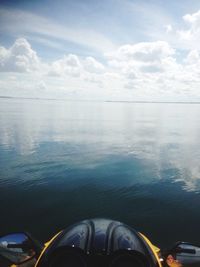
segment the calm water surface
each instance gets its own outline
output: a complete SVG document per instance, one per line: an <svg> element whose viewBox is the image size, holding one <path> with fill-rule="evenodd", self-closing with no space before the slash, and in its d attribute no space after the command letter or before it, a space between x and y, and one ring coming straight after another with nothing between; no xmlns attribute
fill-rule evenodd
<svg viewBox="0 0 200 267"><path fill-rule="evenodd" d="M59 230L76 221L91 217L106 217L124 221L149 236L152 241L161 246L168 246L178 240L190 241L200 243L199 231L200 219L200 104L157 104L69 102L33 100L0 99L0 235L12 231L27 230L41 240L46 240Z"/></svg>

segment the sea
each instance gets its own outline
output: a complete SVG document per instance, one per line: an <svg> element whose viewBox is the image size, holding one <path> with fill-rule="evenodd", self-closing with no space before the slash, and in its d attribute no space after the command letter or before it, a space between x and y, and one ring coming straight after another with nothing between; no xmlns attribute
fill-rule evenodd
<svg viewBox="0 0 200 267"><path fill-rule="evenodd" d="M200 103L154 103L69 101L30 99L0 98L0 236L11 232L28 231L37 239L45 242L57 232L78 221L94 217L107 218L124 222L144 234L156 245L162 248L169 248L177 241L185 241L200 244L199 228L200 224Z"/></svg>

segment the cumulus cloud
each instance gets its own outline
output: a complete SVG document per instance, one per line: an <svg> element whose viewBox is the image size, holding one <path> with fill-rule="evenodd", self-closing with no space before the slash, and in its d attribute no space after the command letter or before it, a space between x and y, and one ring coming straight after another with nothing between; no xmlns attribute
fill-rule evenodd
<svg viewBox="0 0 200 267"><path fill-rule="evenodd" d="M154 82L162 75L169 75L178 68L178 64L176 63L175 52L176 52L167 42L161 41L156 42L145 42L139 43L132 45L126 45L122 46L116 51L112 53L107 55L109 61L109 65L117 71L121 73L127 81L129 82L125 81L125 88L136 88L140 85L142 80L144 86L145 82L149 84L149 82ZM134 80L134 87L132 82L130 80Z"/></svg>
<svg viewBox="0 0 200 267"><path fill-rule="evenodd" d="M166 33L170 33L174 30L173 29L172 25L169 24L165 26L166 32Z"/></svg>
<svg viewBox="0 0 200 267"><path fill-rule="evenodd" d="M38 70L40 65L40 61L38 57L36 52L31 48L31 46L27 40L23 38L18 38L20 39L17 39L13 45L13 46L8 49L4 48L5 47L0 47L0 71L9 72L29 72Z"/></svg>
<svg viewBox="0 0 200 267"><path fill-rule="evenodd" d="M158 99L165 98L169 99L173 96L172 101L176 98L182 98L183 101L187 101L191 97L195 98L199 97L198 86L200 83L200 73L199 68L200 64L199 57L199 52L196 50L189 51L187 56L180 62L176 61L179 55L176 50L169 43L162 41L155 42L144 42L131 45L127 45L121 46L117 51L107 55L110 67L114 69L117 73L122 74L124 89L132 89L133 95L140 91L144 100L146 96L150 96L147 100L154 98Z"/></svg>
<svg viewBox="0 0 200 267"><path fill-rule="evenodd" d="M105 69L104 65L97 61L95 58L91 57L81 58L74 54L69 54L67 55L66 55L62 58L52 63L49 67L49 73L47 74L54 76L63 76L67 75L73 77L83 77L83 79L86 75L88 78L90 74L101 74L103 73ZM91 80L94 81L93 77Z"/></svg>
<svg viewBox="0 0 200 267"><path fill-rule="evenodd" d="M163 58L173 55L175 52L173 48L166 42L162 41L158 41L154 42L143 42L132 45L124 45L120 47L117 51L113 53L107 54L108 58L113 59L111 58L116 58L121 61L126 60L132 60L140 62L152 62L159 61Z"/></svg>
<svg viewBox="0 0 200 267"><path fill-rule="evenodd" d="M37 89L41 91L46 91L47 90L47 86L45 82L43 80L41 81L37 84Z"/></svg>
<svg viewBox="0 0 200 267"><path fill-rule="evenodd" d="M52 63L52 64L49 69L49 75L56 76L60 76L67 75L75 77L80 77L81 69L81 64L79 59L76 55L72 54L68 54L70 55L65 55L63 58Z"/></svg>
<svg viewBox="0 0 200 267"><path fill-rule="evenodd" d="M148 42L144 43L144 42L133 45L125 45L120 47L117 51L107 55L108 57L110 66L115 68L119 68L122 72L127 77L131 79L136 78L139 74L144 73L155 73L162 72L166 69L168 65L175 62L175 60L173 57L176 51L166 42L159 41L155 42Z"/></svg>
<svg viewBox="0 0 200 267"><path fill-rule="evenodd" d="M185 41L200 41L200 10L192 14L187 14L183 16L183 19L186 24L186 26L187 28L183 30L178 30L177 32L180 38Z"/></svg>
<svg viewBox="0 0 200 267"><path fill-rule="evenodd" d="M100 73L104 72L105 68L103 65L104 64L102 64L92 57L87 57L84 61L83 63L84 65L85 70L92 73Z"/></svg>
<svg viewBox="0 0 200 267"><path fill-rule="evenodd" d="M200 52L197 50L191 50L187 56L185 60L186 64L187 64L191 65L200 63Z"/></svg>
<svg viewBox="0 0 200 267"><path fill-rule="evenodd" d="M38 58L37 53L31 47L30 43L25 38L21 38L16 40L10 48L0 47L0 71L5 74L3 83L0 86L6 88L6 72L18 73L15 80L8 79L13 89L22 87L21 79L24 81L23 88L30 90L31 85L38 94L49 97L51 88L55 94L55 91L62 87L63 96L72 95L75 97L84 95L83 91L88 92L87 100L94 95L95 88L99 98L101 93L107 99L111 98L120 99L120 95L125 100L135 100L135 97L140 96L140 100L144 98L148 100L155 97L174 96L180 95L185 97L192 95L193 97L200 96L198 90L200 82L200 51L194 49L188 52L181 62L177 61L178 55L177 50L172 47L168 42L161 41L136 43L123 45L111 53L105 55L103 60L104 64L100 62L94 57L83 57L73 54L67 54L59 59L52 62L46 63ZM72 93L75 89L76 94ZM149 98L145 98L148 94ZM31 94L36 96L36 93ZM26 74L26 77L22 76Z"/></svg>
<svg viewBox="0 0 200 267"><path fill-rule="evenodd" d="M16 72L27 73L31 74L35 73L43 75L53 76L65 78L65 77L88 81L94 83L99 83L100 81L99 75L102 75L105 71L104 65L92 57L86 57L82 58L74 54L68 54L59 59L49 63L43 62L38 58L36 51L33 50L29 42L24 38L18 38L11 47L7 49L6 47L0 46L0 72Z"/></svg>

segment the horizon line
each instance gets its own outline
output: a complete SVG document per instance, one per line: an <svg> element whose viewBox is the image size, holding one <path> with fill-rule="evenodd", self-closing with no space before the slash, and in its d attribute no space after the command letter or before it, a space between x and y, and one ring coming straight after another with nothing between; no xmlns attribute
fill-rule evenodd
<svg viewBox="0 0 200 267"><path fill-rule="evenodd" d="M31 100L37 100L54 101L63 101L70 102L68 101L75 102L105 102L110 103L108 102L115 103L147 103L170 104L200 104L200 101L153 101L135 100L91 100L87 99L83 100L66 99L50 98L31 97L24 97L6 96L0 96L0 99L14 99Z"/></svg>

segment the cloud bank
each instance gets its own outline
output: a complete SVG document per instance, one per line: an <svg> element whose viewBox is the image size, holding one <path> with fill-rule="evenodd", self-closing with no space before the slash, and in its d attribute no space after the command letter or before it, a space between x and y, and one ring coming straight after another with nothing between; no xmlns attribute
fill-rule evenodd
<svg viewBox="0 0 200 267"><path fill-rule="evenodd" d="M177 39L177 43L183 40L186 44L188 41L188 49L184 50L184 53L168 41L164 40L159 40L148 42L140 42L121 45L111 51L103 53L99 53L98 59L94 56L83 56L73 53L67 53L55 60L48 62L38 56L38 53L32 47L30 41L25 38L17 38L11 47L0 46L0 74L1 78L0 87L0 95L12 95L23 96L25 88L29 88L30 97L38 93L38 97L50 97L85 99L114 100L147 101L200 101L200 50L191 44L200 41L200 11L192 14L187 14L183 16L183 29L177 29L172 25L168 25L164 28L166 35L170 35ZM16 89L21 87L22 90Z"/></svg>

